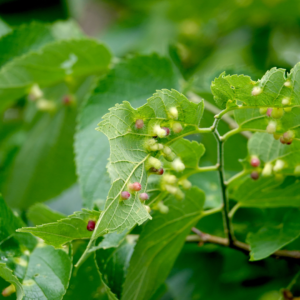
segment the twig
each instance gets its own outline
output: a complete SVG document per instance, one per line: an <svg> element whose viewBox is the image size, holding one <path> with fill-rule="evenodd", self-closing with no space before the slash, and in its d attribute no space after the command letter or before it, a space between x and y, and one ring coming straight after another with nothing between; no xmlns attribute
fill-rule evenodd
<svg viewBox="0 0 300 300"><path fill-rule="evenodd" d="M247 254L251 253L250 252L250 247L248 244L238 241L234 240L232 245L229 244L229 240L226 238L219 237L215 236L205 233L202 232L196 228L192 228L192 230L196 235L197 236L192 235L187 237L187 241L192 242L198 242L201 246L205 243L211 243L227 247L241 251ZM271 255L274 257L283 258L300 259L300 251L280 250L278 250Z"/></svg>
<svg viewBox="0 0 300 300"><path fill-rule="evenodd" d="M205 106L205 110L206 108L207 110L215 115L217 115L222 111L209 102L203 99ZM237 123L229 116L227 115L223 115L222 118L222 120L228 124L231 129L234 129L239 127ZM191 100L197 103L198 102L202 100L199 96L192 92L191 91L188 95ZM241 132L239 133L248 139L252 136L251 132L245 132Z"/></svg>

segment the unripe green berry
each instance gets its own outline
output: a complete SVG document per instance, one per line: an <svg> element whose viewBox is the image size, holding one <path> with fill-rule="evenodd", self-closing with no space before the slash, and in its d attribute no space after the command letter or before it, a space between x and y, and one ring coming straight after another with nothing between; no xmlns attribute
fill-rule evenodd
<svg viewBox="0 0 300 300"><path fill-rule="evenodd" d="M266 131L270 134L272 134L276 132L277 123L274 121L270 121L266 129Z"/></svg>
<svg viewBox="0 0 300 300"><path fill-rule="evenodd" d="M176 122L174 124L173 122L172 128L175 134L176 133L180 133L183 129L182 125L180 124L182 123Z"/></svg>
<svg viewBox="0 0 300 300"><path fill-rule="evenodd" d="M273 168L274 172L276 172L280 171L284 168L285 164L285 162L281 160L277 160L275 163L275 166Z"/></svg>
<svg viewBox="0 0 300 300"><path fill-rule="evenodd" d="M266 107L261 107L259 110L260 114L265 115L267 112L268 108Z"/></svg>
<svg viewBox="0 0 300 300"><path fill-rule="evenodd" d="M262 93L263 89L262 91L262 88L258 87L254 87L252 90L251 94L254 96L256 96Z"/></svg>
<svg viewBox="0 0 300 300"><path fill-rule="evenodd" d="M154 167L156 169L160 169L162 166L162 164L160 160L153 157L149 157L148 161L147 162L148 168L151 169L149 168Z"/></svg>
<svg viewBox="0 0 300 300"><path fill-rule="evenodd" d="M165 205L163 205L165 204L161 201L157 203L157 207L160 212L164 214L167 214L169 212L169 208Z"/></svg>
<svg viewBox="0 0 300 300"><path fill-rule="evenodd" d="M180 159L181 158L176 158L172 163L172 167L175 171L180 172L182 172L185 168L185 166Z"/></svg>
<svg viewBox="0 0 300 300"><path fill-rule="evenodd" d="M169 110L169 114L171 118L177 120L178 118L178 111L176 107L171 107Z"/></svg>
<svg viewBox="0 0 300 300"><path fill-rule="evenodd" d="M270 163L266 163L264 168L262 172L262 174L264 177L268 177L272 175L272 164Z"/></svg>
<svg viewBox="0 0 300 300"><path fill-rule="evenodd" d="M271 117L275 119L279 119L283 116L284 112L283 108L273 108L271 115Z"/></svg>
<svg viewBox="0 0 300 300"><path fill-rule="evenodd" d="M191 188L192 185L190 181L186 179L182 180L178 183L182 185L183 189L187 190Z"/></svg>

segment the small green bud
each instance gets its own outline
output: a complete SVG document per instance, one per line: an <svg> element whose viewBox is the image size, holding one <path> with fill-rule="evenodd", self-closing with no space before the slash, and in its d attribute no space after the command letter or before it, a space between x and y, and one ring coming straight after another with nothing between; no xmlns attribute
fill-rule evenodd
<svg viewBox="0 0 300 300"><path fill-rule="evenodd" d="M258 87L254 87L252 90L251 94L254 96L256 96L262 93L263 89L262 91L262 88Z"/></svg>
<svg viewBox="0 0 300 300"><path fill-rule="evenodd" d="M147 160L148 168L149 170L152 166L153 167L156 169L160 169L162 166L162 164L160 160L156 158L152 157L149 157L148 162Z"/></svg>
<svg viewBox="0 0 300 300"><path fill-rule="evenodd" d="M176 133L180 133L183 129L182 125L180 124L182 123L176 122L174 124L173 122L172 128L175 134Z"/></svg>
<svg viewBox="0 0 300 300"><path fill-rule="evenodd" d="M285 164L285 162L281 160L277 160L274 167L273 168L274 172L276 172L280 171L284 168Z"/></svg>
<svg viewBox="0 0 300 300"><path fill-rule="evenodd" d="M268 108L266 107L261 107L259 110L260 114L265 115L267 112Z"/></svg>
<svg viewBox="0 0 300 300"><path fill-rule="evenodd" d="M171 107L169 110L169 114L171 118L177 120L178 118L178 111L176 107Z"/></svg>
<svg viewBox="0 0 300 300"><path fill-rule="evenodd" d="M54 112L56 109L56 104L52 101L47 100L43 99L39 99L37 102L37 109L41 111L50 112Z"/></svg>
<svg viewBox="0 0 300 300"><path fill-rule="evenodd" d="M180 172L182 172L185 168L185 166L180 159L181 158L176 158L172 163L172 167L175 171Z"/></svg>
<svg viewBox="0 0 300 300"><path fill-rule="evenodd" d="M174 175L169 174L165 174L163 177L163 182L165 182L165 183L173 185L174 184L177 182L177 177Z"/></svg>
<svg viewBox="0 0 300 300"><path fill-rule="evenodd" d="M170 162L172 162L176 157L175 153L171 152L170 154L165 156L165 159L169 161Z"/></svg>
<svg viewBox="0 0 300 300"><path fill-rule="evenodd" d="M282 105L284 105L285 106L290 104L290 99L288 98L283 98L282 101Z"/></svg>
<svg viewBox="0 0 300 300"><path fill-rule="evenodd" d="M149 206L145 205L144 206L144 207L149 214L151 212L151 208Z"/></svg>
<svg viewBox="0 0 300 300"><path fill-rule="evenodd" d="M264 168L262 172L262 176L267 177L271 176L272 174L272 168L273 170L272 165L271 163L266 163Z"/></svg>
<svg viewBox="0 0 300 300"><path fill-rule="evenodd" d="M43 93L39 86L40 85L34 84L31 88L29 92L29 99L35 101L33 100L41 99L39 98L43 97Z"/></svg>
<svg viewBox="0 0 300 300"><path fill-rule="evenodd" d="M163 205L165 204L161 201L157 203L157 207L159 211L163 214L167 214L169 212L169 208L165 205Z"/></svg>
<svg viewBox="0 0 300 300"><path fill-rule="evenodd" d="M166 134L166 130L165 130L158 125L155 125L153 128L153 133L159 137L161 138L165 137L167 133Z"/></svg>
<svg viewBox="0 0 300 300"><path fill-rule="evenodd" d="M274 121L270 121L266 129L266 131L270 134L274 134L276 131L277 123Z"/></svg>
<svg viewBox="0 0 300 300"><path fill-rule="evenodd" d="M190 189L192 185L190 181L186 179L182 180L178 183L181 185L182 185L182 187L186 190Z"/></svg>
<svg viewBox="0 0 300 300"><path fill-rule="evenodd" d="M283 116L284 112L283 108L273 108L271 115L271 117L275 119L279 119Z"/></svg>
<svg viewBox="0 0 300 300"><path fill-rule="evenodd" d="M172 152L171 148L167 147L169 146L164 146L163 151L164 154L166 155L170 155Z"/></svg>
<svg viewBox="0 0 300 300"><path fill-rule="evenodd" d="M291 82L290 81L286 81L284 84L285 87L291 87Z"/></svg>

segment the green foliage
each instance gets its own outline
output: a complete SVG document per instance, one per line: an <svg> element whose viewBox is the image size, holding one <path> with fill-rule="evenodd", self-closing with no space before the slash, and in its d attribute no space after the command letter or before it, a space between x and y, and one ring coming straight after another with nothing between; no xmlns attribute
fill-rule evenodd
<svg viewBox="0 0 300 300"><path fill-rule="evenodd" d="M153 294L165 280L172 266L184 243L184 241L191 228L200 219L204 201L204 193L197 188L194 187L186 193L186 197L184 201L179 203L170 195L165 201L170 209L168 214L163 215L159 213L153 216L153 221L147 223L141 234L132 257L124 286L122 299L150 299Z"/></svg>
<svg viewBox="0 0 300 300"><path fill-rule="evenodd" d="M64 218L54 223L50 223L43 225L39 225L36 227L24 227L18 230L18 232L24 232L31 233L38 237L42 238L46 243L53 246L57 248L61 247L68 242L77 239L86 239L91 238L92 232L87 230L87 225L89 220L94 220L95 222L99 218L100 212L96 211L92 211L84 209L80 212L75 212L72 216L71 214L68 218Z"/></svg>

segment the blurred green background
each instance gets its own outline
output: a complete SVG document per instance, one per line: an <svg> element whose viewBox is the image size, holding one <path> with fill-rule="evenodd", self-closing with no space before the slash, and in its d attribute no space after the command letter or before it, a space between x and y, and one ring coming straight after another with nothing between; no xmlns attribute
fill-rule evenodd
<svg viewBox="0 0 300 300"><path fill-rule="evenodd" d="M61 20L73 19L85 34L100 40L107 44L116 58L121 59L137 53L148 54L155 52L170 59L181 78L182 91L192 91L213 104L210 88L211 81L222 72L248 74L255 80L259 78L269 69L275 66L289 69L300 60L300 1L296 0L171 0L167 1L113 0L102 1L78 0L33 1L15 0L0 0L0 32L4 33L19 25L36 21L44 23L51 23ZM247 256L230 249L225 249L212 245L200 248L196 245L187 244L184 248L167 281L168 288L161 293L162 300L195 300L199 299L248 300L280 300L279 289L288 285L299 267L293 263L273 258L258 262L249 262ZM6 172L24 140L24 131L18 129L17 134L9 135L24 121L15 117L13 124L9 124L9 131L0 128L1 139L6 141L0 147L0 186L3 185ZM82 207L82 201L76 180L75 166L71 166L71 187L46 202L50 207L66 214L70 214ZM230 175L242 169L237 159L246 157L246 138L237 135L225 148L226 170ZM237 235L245 229L245 219L248 226L260 226L250 222L261 213L254 208L246 211L241 210L237 212L235 228ZM200 225L206 232L223 235L214 229L222 226L221 215L215 215L202 220ZM203 164L215 163L216 154L214 140L211 136L200 137L207 148ZM209 174L209 181L203 179L203 189L212 197L217 197L216 176ZM211 125L213 115L207 111L204 116L203 127ZM300 286L294 286L295 295L300 293ZM223 122L221 131L228 130L228 126Z"/></svg>

